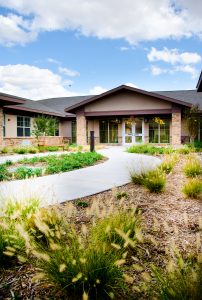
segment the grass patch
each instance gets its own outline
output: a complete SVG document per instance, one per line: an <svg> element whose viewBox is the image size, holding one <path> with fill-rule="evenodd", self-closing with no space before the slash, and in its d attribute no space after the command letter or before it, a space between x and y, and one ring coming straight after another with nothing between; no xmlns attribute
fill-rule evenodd
<svg viewBox="0 0 202 300"><path fill-rule="evenodd" d="M188 177L194 177L198 176L202 174L202 169L201 164L199 160L199 159L191 157L187 163L185 165L183 169L184 174Z"/></svg>
<svg viewBox="0 0 202 300"><path fill-rule="evenodd" d="M11 175L7 169L5 164L1 164L0 167L0 181L5 181L10 179L11 177Z"/></svg>
<svg viewBox="0 0 202 300"><path fill-rule="evenodd" d="M89 204L87 202L78 200L77 202L76 200L76 205L77 207L81 207L85 208L89 206Z"/></svg>
<svg viewBox="0 0 202 300"><path fill-rule="evenodd" d="M165 188L166 180L165 173L160 170L157 168L158 169L148 172L144 179L142 184L147 188L150 192L157 193L163 192Z"/></svg>
<svg viewBox="0 0 202 300"><path fill-rule="evenodd" d="M120 191L116 193L116 198L119 200L123 199L124 197L124 199L128 198L128 196L127 192L123 191Z"/></svg>
<svg viewBox="0 0 202 300"><path fill-rule="evenodd" d="M202 195L202 180L199 178L195 178L188 180L185 184L182 189L182 191L186 197L191 198L197 199L201 199Z"/></svg>

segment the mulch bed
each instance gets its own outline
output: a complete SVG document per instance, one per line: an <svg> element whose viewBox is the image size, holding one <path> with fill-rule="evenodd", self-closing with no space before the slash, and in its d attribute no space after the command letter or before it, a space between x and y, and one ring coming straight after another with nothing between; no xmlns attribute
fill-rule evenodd
<svg viewBox="0 0 202 300"><path fill-rule="evenodd" d="M175 167L173 172L167 175L167 182L165 192L158 194L152 194L142 187L137 185L129 184L93 196L82 198L81 201L88 203L89 207L86 208L78 207L75 201L68 202L58 205L57 208L66 216L70 208L74 210L74 214L70 217L78 229L83 224L87 225L92 223L93 217L92 207L100 212L109 210L114 207L121 209L123 207L130 208L135 206L142 210L142 216L146 231L148 236L152 236L155 240L157 244L152 244L149 250L148 258L158 262L160 257L165 256L165 249L170 243L174 242L180 249L184 253L194 253L198 251L202 252L202 246L200 242L202 238L202 199L198 200L192 199L186 199L181 192L181 188L187 180L181 171L186 160L186 156L181 155L179 160ZM60 294L56 294L50 285L40 282L32 282L32 278L37 272L31 264L24 265L1 271L0 278L0 299L64 299ZM119 191L125 191L128 197L121 200L118 200L116 196Z"/></svg>

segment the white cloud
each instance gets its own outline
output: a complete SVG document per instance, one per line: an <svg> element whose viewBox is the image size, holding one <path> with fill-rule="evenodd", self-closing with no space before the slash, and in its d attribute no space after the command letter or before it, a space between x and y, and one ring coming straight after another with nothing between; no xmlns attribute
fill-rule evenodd
<svg viewBox="0 0 202 300"><path fill-rule="evenodd" d="M48 58L47 60L48 62L53 64L60 65L61 63L61 62L57 60L52 58Z"/></svg>
<svg viewBox="0 0 202 300"><path fill-rule="evenodd" d="M91 96L92 95L96 95L101 94L107 91L108 90L100 86L96 86L92 88L91 88L89 92Z"/></svg>
<svg viewBox="0 0 202 300"><path fill-rule="evenodd" d="M69 69L64 67L59 67L58 69L59 73L63 74L70 77L75 77L80 76L80 73L74 70Z"/></svg>
<svg viewBox="0 0 202 300"><path fill-rule="evenodd" d="M63 81L62 77L54 73L48 69L42 69L35 66L18 64L16 65L10 65L0 66L0 91L6 93L12 94L34 100L52 97L73 96L77 94L68 90L65 86L72 84L72 81Z"/></svg>
<svg viewBox="0 0 202 300"><path fill-rule="evenodd" d="M140 88L138 86L130 82L124 84L128 86L130 87L137 88Z"/></svg>
<svg viewBox="0 0 202 300"><path fill-rule="evenodd" d="M27 43L35 40L38 34L34 31L28 31L29 23L25 21L22 17L12 14L10 14L7 16L0 15L0 29L1 27L0 34L0 44L4 44L6 46L12 46L17 43L23 45Z"/></svg>
<svg viewBox="0 0 202 300"><path fill-rule="evenodd" d="M152 47L150 51L147 55L147 57L150 62L161 61L174 65L179 63L180 64L196 64L202 61L201 57L198 53L194 52L181 52L177 49L169 49L165 47L164 46L163 50L157 50L156 48Z"/></svg>
<svg viewBox="0 0 202 300"><path fill-rule="evenodd" d="M119 48L121 49L119 50L123 51L127 51L131 48L123 46Z"/></svg>
<svg viewBox="0 0 202 300"><path fill-rule="evenodd" d="M0 39L2 43L22 43L29 42L34 37L42 31L67 30L71 30L86 36L94 36L101 38L119 39L123 38L131 44L135 44L140 41L150 41L158 39L189 37L194 35L202 36L201 0L194 0L192 4L190 0L143 0L139 1L129 0L124 1L120 0L60 0L60 2L53 0L49 0L47 6L47 0L37 0L33 1L21 0L0 0L0 6L9 8L21 15L20 20L12 19L13 25L11 26L4 21L4 30L7 34L0 35ZM10 30L10 26L15 29ZM17 34L13 34L16 30Z"/></svg>
<svg viewBox="0 0 202 300"><path fill-rule="evenodd" d="M196 79L198 77L199 73L199 72L195 67L188 65L181 65L175 66L172 68L163 68L153 65L150 68L152 75L157 76L163 74L175 74L176 72L187 73L190 75L191 75L192 79Z"/></svg>

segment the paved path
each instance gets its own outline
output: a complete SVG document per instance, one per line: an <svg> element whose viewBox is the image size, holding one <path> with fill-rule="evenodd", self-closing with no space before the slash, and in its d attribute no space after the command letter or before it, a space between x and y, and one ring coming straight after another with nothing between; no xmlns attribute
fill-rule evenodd
<svg viewBox="0 0 202 300"><path fill-rule="evenodd" d="M44 205L63 202L69 200L77 199L86 196L92 195L112 188L116 186L120 186L130 182L130 172L133 171L139 172L143 169L152 169L160 163L159 159L154 157L138 154L132 154L125 152L123 147L113 146L97 151L109 158L106 162L93 166L68 172L59 174L45 176L37 178L0 183L0 202L3 203L4 199L11 198L18 199L22 199L33 196L40 197L43 206Z"/></svg>

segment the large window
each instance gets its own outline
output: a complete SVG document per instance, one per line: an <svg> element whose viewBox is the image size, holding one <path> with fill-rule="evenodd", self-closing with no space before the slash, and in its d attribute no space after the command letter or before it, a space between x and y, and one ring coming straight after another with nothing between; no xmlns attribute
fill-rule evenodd
<svg viewBox="0 0 202 300"><path fill-rule="evenodd" d="M99 123L100 139L100 143L118 143L118 124L117 120L100 120Z"/></svg>
<svg viewBox="0 0 202 300"><path fill-rule="evenodd" d="M149 142L152 143L169 143L170 141L170 133L169 120L163 120L163 123L165 124L159 124L153 121L150 121L149 124Z"/></svg>
<svg viewBox="0 0 202 300"><path fill-rule="evenodd" d="M31 122L30 121L30 117L21 116L17 116L17 137L23 137L30 136L31 134L30 126Z"/></svg>
<svg viewBox="0 0 202 300"><path fill-rule="evenodd" d="M76 121L72 121L71 126L72 141L70 142L75 143L76 143Z"/></svg>

